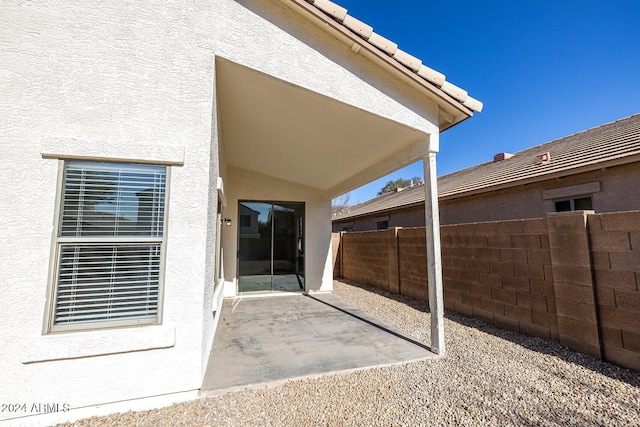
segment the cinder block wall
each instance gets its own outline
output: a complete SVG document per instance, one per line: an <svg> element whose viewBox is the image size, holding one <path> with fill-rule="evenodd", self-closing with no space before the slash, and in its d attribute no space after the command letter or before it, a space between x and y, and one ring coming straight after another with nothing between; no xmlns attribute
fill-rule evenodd
<svg viewBox="0 0 640 427"><path fill-rule="evenodd" d="M385 290L390 290L389 278L389 257L387 241L391 232L396 233L394 229L380 231L374 231L351 233L345 233L342 237L342 269L343 277L378 287Z"/></svg>
<svg viewBox="0 0 640 427"><path fill-rule="evenodd" d="M408 228L398 230L398 254L399 276L399 289L402 294L411 298L418 300L428 301L428 277L426 257L426 236L425 227L419 228Z"/></svg>
<svg viewBox="0 0 640 427"><path fill-rule="evenodd" d="M443 283L446 308L471 317L475 317L497 326L522 332L531 335L557 340L558 332L551 260L546 219L530 219L525 220L481 223L442 227Z"/></svg>
<svg viewBox="0 0 640 427"><path fill-rule="evenodd" d="M332 250L333 272L333 278L341 277L342 273L341 260L342 260L341 251L342 246L341 245L341 233L340 232L336 233L332 233Z"/></svg>
<svg viewBox="0 0 640 427"><path fill-rule="evenodd" d="M630 212L589 215L588 220L600 323L605 359L614 363L640 370L640 211Z"/></svg>
<svg viewBox="0 0 640 427"><path fill-rule="evenodd" d="M570 348L636 370L640 370L640 211L596 215L590 212L573 212L549 214L548 218L441 226L441 243L445 308L508 329L557 341ZM425 237L424 227L343 234L340 248L343 277L364 283L420 300L428 300Z"/></svg>
<svg viewBox="0 0 640 427"><path fill-rule="evenodd" d="M587 214L583 212L570 212L572 213L548 214L548 221L549 236L554 279L553 285L556 299L557 318L560 342L570 348L598 358L602 357L595 299L595 291L591 266L589 244L589 237L587 227Z"/></svg>

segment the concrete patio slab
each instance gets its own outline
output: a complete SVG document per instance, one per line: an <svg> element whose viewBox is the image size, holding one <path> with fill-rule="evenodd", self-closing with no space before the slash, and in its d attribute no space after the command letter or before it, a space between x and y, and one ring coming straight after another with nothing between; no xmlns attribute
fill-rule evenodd
<svg viewBox="0 0 640 427"><path fill-rule="evenodd" d="M333 294L314 294L309 296L297 294L274 297L252 298L245 297L224 301L220 318L202 388L202 392L223 391L243 387L342 371L347 371L437 357L428 347L409 338L394 330L371 315Z"/></svg>

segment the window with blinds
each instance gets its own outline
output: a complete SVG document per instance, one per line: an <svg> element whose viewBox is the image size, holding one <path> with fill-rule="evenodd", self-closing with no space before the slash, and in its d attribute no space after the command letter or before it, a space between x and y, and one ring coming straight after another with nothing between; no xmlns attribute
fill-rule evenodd
<svg viewBox="0 0 640 427"><path fill-rule="evenodd" d="M161 271L164 236L166 179L167 169L163 166L81 161L66 161L64 167L56 249L57 262L50 330L83 329L158 322L161 297Z"/></svg>

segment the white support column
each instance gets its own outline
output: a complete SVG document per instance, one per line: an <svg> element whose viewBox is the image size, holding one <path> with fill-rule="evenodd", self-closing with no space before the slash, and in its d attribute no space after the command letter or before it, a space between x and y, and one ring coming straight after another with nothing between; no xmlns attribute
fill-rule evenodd
<svg viewBox="0 0 640 427"><path fill-rule="evenodd" d="M425 213L426 243L428 278L429 303L431 316L431 350L438 355L445 355L444 328L444 311L440 235L436 165L436 153L430 153L423 159L425 183Z"/></svg>

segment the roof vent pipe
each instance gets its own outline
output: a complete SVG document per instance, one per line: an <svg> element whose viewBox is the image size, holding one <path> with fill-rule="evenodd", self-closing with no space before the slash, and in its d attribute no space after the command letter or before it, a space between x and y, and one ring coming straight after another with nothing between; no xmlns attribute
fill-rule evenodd
<svg viewBox="0 0 640 427"><path fill-rule="evenodd" d="M494 164L496 162L502 161L515 156L514 155L509 153L503 152L501 153L499 153L494 156L493 160Z"/></svg>

